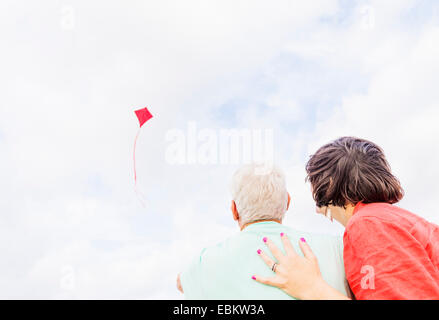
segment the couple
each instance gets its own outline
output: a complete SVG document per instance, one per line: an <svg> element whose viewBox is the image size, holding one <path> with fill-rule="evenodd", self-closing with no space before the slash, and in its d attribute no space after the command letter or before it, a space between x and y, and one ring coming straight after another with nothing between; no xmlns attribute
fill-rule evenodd
<svg viewBox="0 0 439 320"><path fill-rule="evenodd" d="M284 175L276 167L266 174L260 174L255 166L244 166L234 174L232 187L232 213L242 232L213 247L204 249L188 268L177 277L177 286L185 295L186 299L325 299L439 299L439 227L408 211L394 205L403 197L403 191L398 180L393 175L381 148L369 141L351 137L343 137L321 147L308 161L306 169L317 211L331 219L335 219L345 227L343 239L333 236L306 233L282 225L282 220L290 204L290 196L287 192Z"/></svg>

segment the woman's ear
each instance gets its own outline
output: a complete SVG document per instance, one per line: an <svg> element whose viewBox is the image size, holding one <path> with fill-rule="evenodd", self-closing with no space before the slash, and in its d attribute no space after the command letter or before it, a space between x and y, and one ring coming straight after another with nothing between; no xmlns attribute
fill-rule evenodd
<svg viewBox="0 0 439 320"><path fill-rule="evenodd" d="M288 196L287 205L287 209L285 210L288 210L290 205L291 199L289 192L288 194L287 192Z"/></svg>
<svg viewBox="0 0 439 320"><path fill-rule="evenodd" d="M237 210L236 204L234 200L232 200L231 206L231 210L233 215L233 219L236 221L240 220L239 219L239 214Z"/></svg>

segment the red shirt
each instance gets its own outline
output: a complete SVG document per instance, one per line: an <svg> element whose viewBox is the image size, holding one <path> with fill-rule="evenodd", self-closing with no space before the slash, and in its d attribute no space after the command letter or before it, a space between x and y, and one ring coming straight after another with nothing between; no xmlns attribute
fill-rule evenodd
<svg viewBox="0 0 439 320"><path fill-rule="evenodd" d="M353 292L357 299L381 299L385 300L404 299L439 299L439 227L412 213L393 205L381 203L364 204L360 203L355 206L353 217L348 222L344 235L344 261L347 279Z"/></svg>

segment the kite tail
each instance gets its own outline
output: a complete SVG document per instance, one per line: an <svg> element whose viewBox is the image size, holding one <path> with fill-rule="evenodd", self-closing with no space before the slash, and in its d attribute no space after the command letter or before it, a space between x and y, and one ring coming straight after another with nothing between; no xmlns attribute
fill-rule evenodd
<svg viewBox="0 0 439 320"><path fill-rule="evenodd" d="M142 193L140 191L137 186L137 181L136 162L136 148L137 140L140 134L141 129L140 127L135 138L134 144L133 159L134 177L134 189L137 196L143 207L146 207L143 199L144 197Z"/></svg>

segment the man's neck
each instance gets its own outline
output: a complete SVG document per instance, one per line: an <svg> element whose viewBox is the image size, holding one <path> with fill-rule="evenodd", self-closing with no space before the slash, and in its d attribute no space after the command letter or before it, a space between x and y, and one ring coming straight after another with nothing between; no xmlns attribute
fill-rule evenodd
<svg viewBox="0 0 439 320"><path fill-rule="evenodd" d="M282 224L282 221L281 220L273 219L266 219L262 220L259 220L253 221L243 225L241 228L241 232L242 231L248 226L256 223L265 222L275 222L281 224Z"/></svg>

